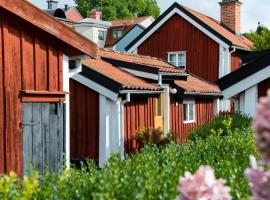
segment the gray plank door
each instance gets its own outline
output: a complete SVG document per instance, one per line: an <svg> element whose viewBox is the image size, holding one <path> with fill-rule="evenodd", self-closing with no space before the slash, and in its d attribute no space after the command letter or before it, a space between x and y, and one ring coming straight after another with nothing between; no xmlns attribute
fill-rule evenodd
<svg viewBox="0 0 270 200"><path fill-rule="evenodd" d="M50 172L55 172L63 166L64 148L64 111L63 107L65 107L60 103L24 103L23 106L23 171L24 175L26 175L31 165L33 164L36 170L42 173L48 168Z"/></svg>

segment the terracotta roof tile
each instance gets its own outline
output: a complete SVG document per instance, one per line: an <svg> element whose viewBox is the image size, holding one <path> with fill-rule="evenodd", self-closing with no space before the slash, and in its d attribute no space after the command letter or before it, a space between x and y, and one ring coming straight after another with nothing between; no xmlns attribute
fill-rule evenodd
<svg viewBox="0 0 270 200"><path fill-rule="evenodd" d="M128 25L132 25L139 24L146 20L147 19L151 17L149 16L142 16L144 17L140 17L128 19L121 19L112 21L112 26L117 26Z"/></svg>
<svg viewBox="0 0 270 200"><path fill-rule="evenodd" d="M121 85L123 89L142 90L157 90L157 87L152 84L149 83L118 68L106 62L99 59L91 59L83 61L83 64L88 67L118 83Z"/></svg>
<svg viewBox="0 0 270 200"><path fill-rule="evenodd" d="M180 87L186 90L186 92L203 93L214 93L219 94L221 93L219 88L218 86L208 82L207 81L200 78L192 74L190 74L187 79L187 81L182 80L178 80L174 81L175 84Z"/></svg>
<svg viewBox="0 0 270 200"><path fill-rule="evenodd" d="M166 61L160 58L153 57L147 56L138 55L127 53L119 52L108 49L98 49L98 56L115 60L123 61L132 63L139 64L159 69L161 72L174 73L185 73L185 70L181 69L178 68L170 64Z"/></svg>
<svg viewBox="0 0 270 200"><path fill-rule="evenodd" d="M131 25L127 25L120 27L111 27L108 31L106 40L105 47L111 47L113 46L124 36L132 29L137 25L132 24ZM113 31L115 30L121 30L122 32L122 37L118 38L114 38L113 35Z"/></svg>
<svg viewBox="0 0 270 200"><path fill-rule="evenodd" d="M221 22L203 14L186 7L181 5L181 6L193 15L210 27L227 39L233 43L233 45L246 49L250 49L253 45L253 43L248 39L242 35L240 36L238 36L224 27L225 26L222 26Z"/></svg>
<svg viewBox="0 0 270 200"><path fill-rule="evenodd" d="M121 19L112 21L112 26L108 31L105 47L111 47L113 46L124 36L132 29L138 24L142 23L144 21L149 18L151 17L149 16L143 16L145 17L141 17L129 19ZM122 33L122 37L118 38L113 38L113 34L112 34L114 30L119 30L120 28L123 32Z"/></svg>

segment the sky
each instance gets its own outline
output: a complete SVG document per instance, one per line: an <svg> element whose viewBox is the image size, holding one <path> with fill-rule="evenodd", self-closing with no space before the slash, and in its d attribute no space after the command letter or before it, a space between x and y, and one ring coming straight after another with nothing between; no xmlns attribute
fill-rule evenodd
<svg viewBox="0 0 270 200"><path fill-rule="evenodd" d="M251 30L255 30L259 22L264 25L270 28L270 14L268 13L270 10L270 0L242 0L243 5L242 6L242 19L241 17L242 23L242 32L247 32ZM220 8L218 3L222 0L157 0L158 4L161 9L161 12L163 12L171 5L176 1L195 10L203 13L207 15L216 19L220 19ZM28 0L41 8L46 8L47 6L46 0ZM59 0L59 6L64 7L65 4L74 5L74 0Z"/></svg>

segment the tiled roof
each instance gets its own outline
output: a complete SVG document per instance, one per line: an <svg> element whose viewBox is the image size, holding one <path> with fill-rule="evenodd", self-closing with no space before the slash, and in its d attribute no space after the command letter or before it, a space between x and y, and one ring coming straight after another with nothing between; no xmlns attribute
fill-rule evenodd
<svg viewBox="0 0 270 200"><path fill-rule="evenodd" d="M83 65L84 65L110 79L120 84L120 86L121 84L123 89L140 90L157 90L157 87L147 82L142 79L138 78L137 77L126 72L106 62L99 59L90 59L88 60L83 61Z"/></svg>
<svg viewBox="0 0 270 200"><path fill-rule="evenodd" d="M200 78L192 74L190 74L187 79L187 81L181 80L176 80L174 81L175 85L176 85L182 88L187 92L196 93L208 93L219 94L221 93L219 88L218 86L208 82L207 81Z"/></svg>
<svg viewBox="0 0 270 200"><path fill-rule="evenodd" d="M105 58L127 62L143 65L158 69L162 72L171 73L185 73L185 70L175 67L164 60L160 58L153 57L147 56L138 55L127 53L119 52L108 49L98 49L98 56Z"/></svg>
<svg viewBox="0 0 270 200"><path fill-rule="evenodd" d="M142 16L144 17L140 17L129 19L124 19L116 20L112 21L112 26L117 26L128 25L132 25L139 24L146 20L147 19L151 17L149 16Z"/></svg>
<svg viewBox="0 0 270 200"><path fill-rule="evenodd" d="M114 46L117 42L131 30L137 25L135 24L136 25L132 24L129 24L131 25L127 25L120 27L111 27L108 31L106 40L105 47L110 47ZM122 37L118 38L114 38L113 35L113 31L118 30L120 29L122 32Z"/></svg>
<svg viewBox="0 0 270 200"><path fill-rule="evenodd" d="M121 19L112 21L112 26L108 31L105 47L111 47L113 46L124 36L132 29L137 25L143 22L149 18L151 17L147 16L143 16L145 17L141 17L129 19ZM112 34L114 30L118 29L117 30L121 29L122 31L122 37L118 38L113 38L113 34Z"/></svg>
<svg viewBox="0 0 270 200"><path fill-rule="evenodd" d="M221 22L203 14L193 10L184 6L181 6L185 9L200 20L206 24L224 37L233 43L233 45L246 49L250 49L251 46L253 46L253 43L248 39L242 35L240 36L238 36L229 30L222 26Z"/></svg>

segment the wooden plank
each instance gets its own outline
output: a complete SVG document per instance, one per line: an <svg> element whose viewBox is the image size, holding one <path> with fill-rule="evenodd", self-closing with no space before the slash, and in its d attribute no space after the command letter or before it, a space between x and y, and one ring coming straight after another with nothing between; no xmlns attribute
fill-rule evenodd
<svg viewBox="0 0 270 200"><path fill-rule="evenodd" d="M23 175L26 175L32 160L33 160L33 151L32 147L33 141L33 126L29 125L30 124L33 122L33 104L31 103L26 103L24 104L23 105Z"/></svg>
<svg viewBox="0 0 270 200"><path fill-rule="evenodd" d="M39 39L37 38L35 38L35 90L48 90L48 66L48 52L47 45Z"/></svg>
<svg viewBox="0 0 270 200"><path fill-rule="evenodd" d="M58 91L63 91L63 53L60 51L58 51Z"/></svg>
<svg viewBox="0 0 270 200"><path fill-rule="evenodd" d="M21 100L21 102L27 103L28 102L38 103L59 102L63 102L65 99L65 97L61 96L55 96L57 97L53 96L52 97L48 96L23 96Z"/></svg>
<svg viewBox="0 0 270 200"><path fill-rule="evenodd" d="M50 131L50 104L46 103L42 103L42 112L41 116L42 120L42 133L43 137L44 151L43 149L44 157L44 164L46 168L50 163L50 153L51 149L50 146L51 142Z"/></svg>
<svg viewBox="0 0 270 200"><path fill-rule="evenodd" d="M58 89L58 82L59 84L58 77L58 52L50 46L49 45L48 52L48 60L49 66L48 66L49 86L49 91L57 91Z"/></svg>
<svg viewBox="0 0 270 200"><path fill-rule="evenodd" d="M56 38L58 43L62 44L62 49L65 50L66 54L70 54L67 56L73 56L85 54L94 57L96 56L96 49L97 45L92 42L70 28L63 23L59 21L53 17L42 11L33 5L26 1L18 0L10 0L8 1L0 1L0 6L5 9L11 12L15 15L25 20L29 23L41 30L45 31L47 35L52 36Z"/></svg>
<svg viewBox="0 0 270 200"><path fill-rule="evenodd" d="M22 50L23 48L22 55L22 89L25 90L34 89L35 87L35 62L34 43L34 39L26 33L23 32L22 35Z"/></svg>
<svg viewBox="0 0 270 200"><path fill-rule="evenodd" d="M5 119L4 113L5 114L4 110L5 110L4 91L3 84L4 86L4 80L3 82L4 77L3 76L4 72L3 50L2 52L3 46L3 34L2 19L0 19L0 111L1 109L0 116L0 162L0 174L5 172L5 168L5 133L4 129Z"/></svg>
<svg viewBox="0 0 270 200"><path fill-rule="evenodd" d="M41 127L43 122L42 123L41 114L42 113L41 104L39 103L33 103L33 123L36 123L36 125L32 126L33 130L33 137L32 135L33 141L32 146L33 152L32 156L33 155L32 160L37 171L42 172L43 172L44 168L43 165L44 167L43 159L44 161L43 154L43 139Z"/></svg>
<svg viewBox="0 0 270 200"><path fill-rule="evenodd" d="M9 67L5 67L4 74L5 79L4 83L4 87L6 107L5 111L6 115L5 127L6 139L6 160L8 161L6 165L6 171L8 174L11 170L15 170L20 177L22 174L22 137L21 133L22 111L20 102L18 98L21 87L21 36L19 31L14 24L7 24L6 21L3 25L4 49L4 65ZM14 77L15 74L20 76Z"/></svg>
<svg viewBox="0 0 270 200"><path fill-rule="evenodd" d="M62 169L63 169L64 153L64 120L63 109L63 105L62 103L58 103L57 105L58 109L57 118L57 126L58 124L57 131L57 162L59 166L58 167Z"/></svg>

